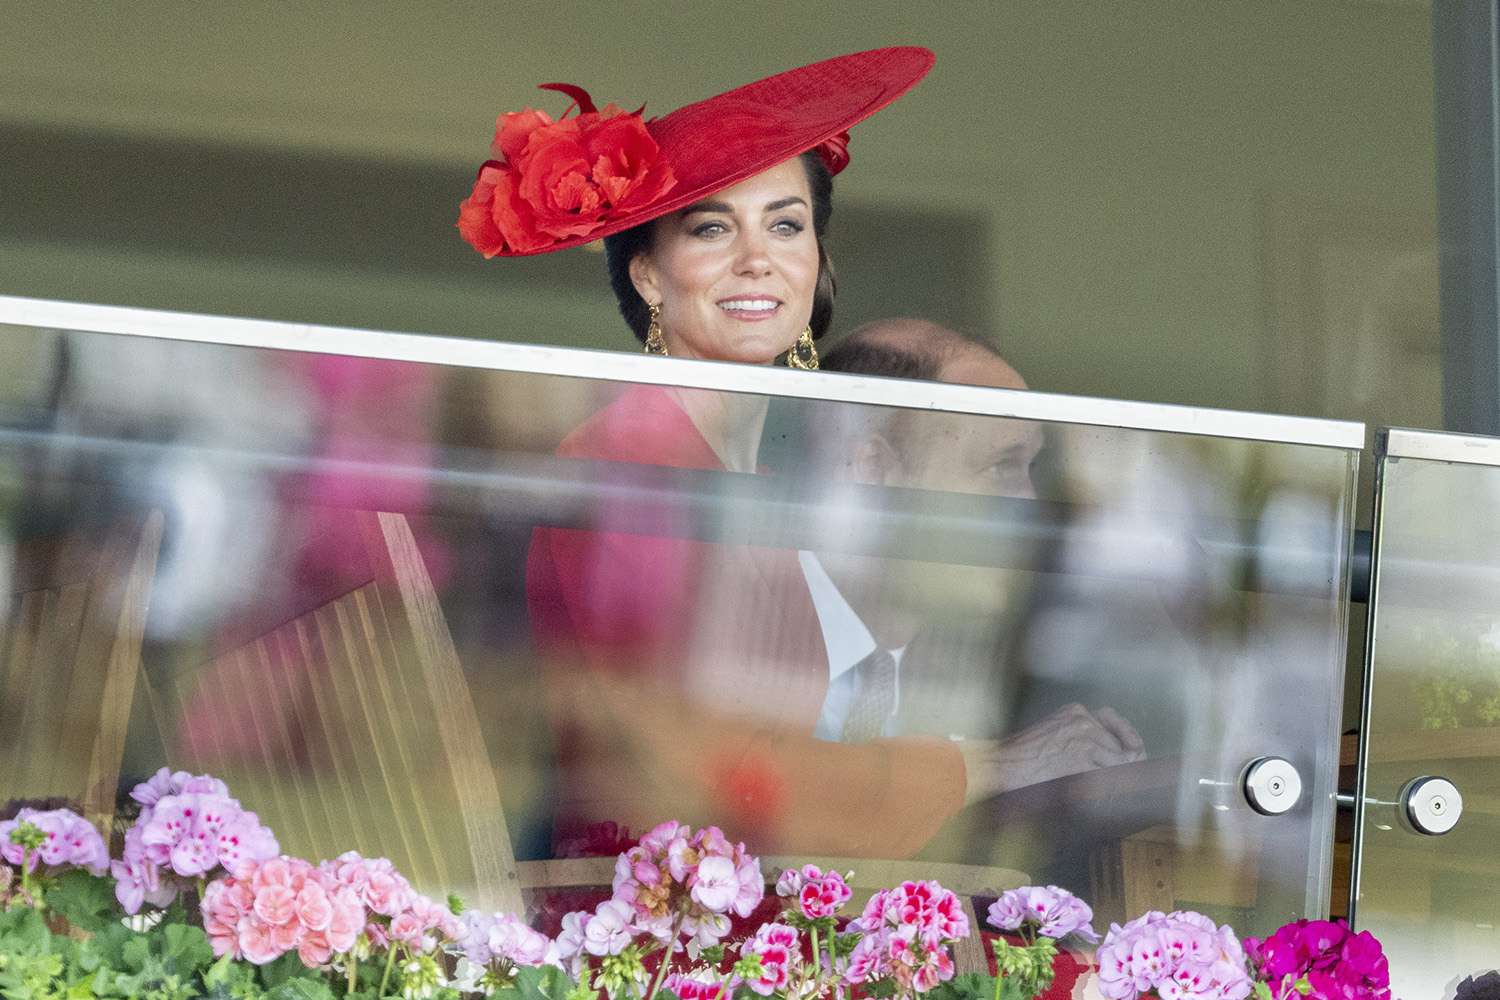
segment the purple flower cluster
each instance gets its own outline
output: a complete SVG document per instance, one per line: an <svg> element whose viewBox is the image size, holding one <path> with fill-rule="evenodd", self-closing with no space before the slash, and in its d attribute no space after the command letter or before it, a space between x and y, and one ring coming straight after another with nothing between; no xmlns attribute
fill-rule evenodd
<svg viewBox="0 0 1500 1000"><path fill-rule="evenodd" d="M1265 940L1246 939L1245 944L1252 967L1273 990L1305 977L1310 985L1309 1000L1387 1000L1390 996L1388 962L1377 939L1367 931L1355 935L1343 920L1335 922L1303 919L1283 926Z"/></svg>
<svg viewBox="0 0 1500 1000"><path fill-rule="evenodd" d="M280 848L271 830L261 825L256 814L243 809L238 801L230 797L224 783L207 775L195 776L162 768L149 780L135 786L130 795L145 807L134 825L126 833L122 858L111 863L110 869L116 881L116 897L127 913L135 914L145 902L159 907L168 905L193 880L221 870L236 875L245 865L277 857Z"/></svg>
<svg viewBox="0 0 1500 1000"><path fill-rule="evenodd" d="M863 935L851 954L846 979L851 985L893 978L901 995L927 992L939 983L952 979L955 970L949 947L970 934L969 921L957 896L934 881L906 882L896 888L878 891L867 904L861 916L850 923L850 927Z"/></svg>
<svg viewBox="0 0 1500 1000"><path fill-rule="evenodd" d="M1113 924L1097 954L1100 993L1109 1000L1132 1000L1153 989L1161 1000L1242 1000L1250 995L1254 985L1246 969L1244 950L1230 927L1218 927L1211 919L1192 911L1177 911L1170 914L1152 911L1122 926Z"/></svg>
<svg viewBox="0 0 1500 1000"><path fill-rule="evenodd" d="M1097 942L1099 937L1090 924L1094 914L1089 906L1067 890L1050 885L1044 887L1030 886L1006 891L988 909L987 917L991 925L1002 931L1029 931L1057 940L1072 934L1091 942Z"/></svg>
<svg viewBox="0 0 1500 1000"><path fill-rule="evenodd" d="M41 865L54 872L69 867L83 868L97 875L103 875L108 869L109 859L107 846L95 827L82 817L68 809L41 810L22 808L13 819L0 822L0 859L19 868L24 863L28 872L35 872ZM19 834L14 840L12 835L28 825L40 832L40 844L33 848L24 847Z"/></svg>
<svg viewBox="0 0 1500 1000"><path fill-rule="evenodd" d="M468 910L459 917L463 932L458 942L459 948L470 962L480 966L495 964L515 966L538 966L558 963L557 947L551 939L526 925L514 915Z"/></svg>

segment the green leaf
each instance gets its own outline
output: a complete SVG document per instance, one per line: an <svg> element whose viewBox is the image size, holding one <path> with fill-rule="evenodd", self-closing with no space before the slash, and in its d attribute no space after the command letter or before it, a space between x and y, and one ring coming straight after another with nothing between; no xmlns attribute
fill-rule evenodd
<svg viewBox="0 0 1500 1000"><path fill-rule="evenodd" d="M521 1000L565 1000L573 984L563 971L555 966L546 966L534 967L524 966L517 969L510 988L516 991Z"/></svg>
<svg viewBox="0 0 1500 1000"><path fill-rule="evenodd" d="M126 941L121 950L121 964L124 968L140 973L151 959L150 939L144 935L137 935Z"/></svg>
<svg viewBox="0 0 1500 1000"><path fill-rule="evenodd" d="M39 912L29 907L22 907L0 913L0 954L14 954L27 955L40 954L50 950L52 936Z"/></svg>
<svg viewBox="0 0 1500 1000"><path fill-rule="evenodd" d="M171 924L164 927L162 957L167 970L181 976L187 976L198 973L211 965L215 959L212 948L205 933L201 928L182 924Z"/></svg>
<svg viewBox="0 0 1500 1000"><path fill-rule="evenodd" d="M268 990L272 991L291 979L306 977L309 971L295 952L290 952L271 962L260 967L261 980Z"/></svg>
<svg viewBox="0 0 1500 1000"><path fill-rule="evenodd" d="M119 922L120 912L114 896L113 881L107 877L96 876L83 869L72 869L59 876L47 893L48 906L60 914L74 927L91 932L97 932L112 924Z"/></svg>
<svg viewBox="0 0 1500 1000"><path fill-rule="evenodd" d="M335 1000L332 991L327 983L319 978L299 977L286 980L266 994L266 1000Z"/></svg>

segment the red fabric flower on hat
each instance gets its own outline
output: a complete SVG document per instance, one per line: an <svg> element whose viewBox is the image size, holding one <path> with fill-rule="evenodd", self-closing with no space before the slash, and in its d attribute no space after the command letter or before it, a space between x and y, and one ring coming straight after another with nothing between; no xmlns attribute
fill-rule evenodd
<svg viewBox="0 0 1500 1000"><path fill-rule="evenodd" d="M669 192L677 180L638 112L628 113L612 104L599 111L582 88L550 83L543 88L559 90L574 98L578 114L556 120L534 108L499 116L492 151L497 158L483 164L470 195L461 205L457 224L462 237L488 258L504 252L527 253L543 250L556 243L593 234L610 221L627 215Z"/></svg>

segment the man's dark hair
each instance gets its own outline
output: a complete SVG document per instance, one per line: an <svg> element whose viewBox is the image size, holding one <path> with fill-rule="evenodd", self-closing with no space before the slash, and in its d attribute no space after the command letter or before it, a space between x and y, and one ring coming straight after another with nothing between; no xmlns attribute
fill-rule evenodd
<svg viewBox="0 0 1500 1000"><path fill-rule="evenodd" d="M831 326L836 286L833 268L825 250L824 239L831 216L832 176L816 151L810 151L800 156L809 183L814 234L817 238L819 267L809 324L814 338L820 338ZM616 296L621 315L639 340L645 342L649 325L649 312L646 304L635 288L629 270L632 259L653 249L657 220L653 220L605 238L605 255L611 286Z"/></svg>

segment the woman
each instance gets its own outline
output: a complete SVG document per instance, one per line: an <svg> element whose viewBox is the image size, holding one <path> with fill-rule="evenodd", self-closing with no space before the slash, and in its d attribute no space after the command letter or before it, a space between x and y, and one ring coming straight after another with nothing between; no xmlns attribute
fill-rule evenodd
<svg viewBox="0 0 1500 1000"><path fill-rule="evenodd" d="M964 772L960 753L944 741L878 740L852 746L811 738L830 679L822 635L794 552L686 539L671 505L623 512L628 519L584 530L541 528L534 533L528 567L528 601L537 640L548 661L549 708L561 751L557 835L564 840L594 822L617 821L641 830L665 818L721 823L759 849L893 857L915 852L964 801ZM501 117L494 147L502 159L486 164L460 214L459 229L486 256L547 252L604 237L611 280L624 318L649 353L709 360L816 368L815 342L832 320L833 278L822 242L831 209L831 176L847 164L847 129L916 85L933 61L925 49L899 48L850 55L774 76L646 122L611 105L599 111L578 87L547 85L574 98L580 113L557 122L535 110ZM576 430L558 450L566 458L753 474L768 403L762 396L637 385Z"/></svg>

